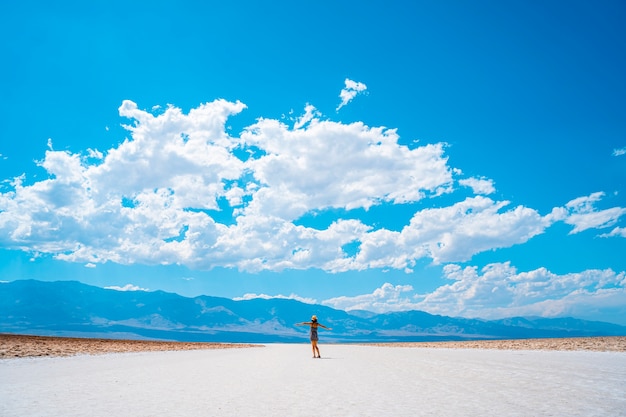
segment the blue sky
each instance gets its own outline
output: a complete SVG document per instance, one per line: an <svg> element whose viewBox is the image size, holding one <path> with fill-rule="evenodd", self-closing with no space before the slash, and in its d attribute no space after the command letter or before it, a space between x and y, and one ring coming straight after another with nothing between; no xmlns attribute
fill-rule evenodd
<svg viewBox="0 0 626 417"><path fill-rule="evenodd" d="M0 50L4 64L0 70L0 279L76 280L103 287L170 291L189 296L204 294L233 298L288 297L348 310L363 309L380 312L414 309L452 316L495 318L519 315L570 316L626 324L626 34L624 2L453 2L252 2L146 1L44 2L3 2L0 8Z"/></svg>

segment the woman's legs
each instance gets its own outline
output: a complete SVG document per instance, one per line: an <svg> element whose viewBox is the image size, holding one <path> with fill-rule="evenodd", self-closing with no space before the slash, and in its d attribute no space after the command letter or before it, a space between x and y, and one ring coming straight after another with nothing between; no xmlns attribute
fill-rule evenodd
<svg viewBox="0 0 626 417"><path fill-rule="evenodd" d="M312 346L313 354L314 359L316 357L320 357L319 347L318 349L317 341L313 340L311 342Z"/></svg>

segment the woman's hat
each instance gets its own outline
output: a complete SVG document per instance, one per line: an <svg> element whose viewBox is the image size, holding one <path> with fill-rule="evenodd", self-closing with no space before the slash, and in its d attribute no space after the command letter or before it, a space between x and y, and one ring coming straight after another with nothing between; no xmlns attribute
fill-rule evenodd
<svg viewBox="0 0 626 417"><path fill-rule="evenodd" d="M311 320L316 321L317 319L316 315L313 315L311 318Z"/></svg>

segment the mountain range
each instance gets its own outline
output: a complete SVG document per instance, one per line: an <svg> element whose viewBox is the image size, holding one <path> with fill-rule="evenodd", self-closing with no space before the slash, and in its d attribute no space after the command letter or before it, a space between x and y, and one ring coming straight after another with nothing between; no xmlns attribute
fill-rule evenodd
<svg viewBox="0 0 626 417"><path fill-rule="evenodd" d="M602 336L626 336L626 327L608 323L566 318L517 317L499 320L488 320L457 318L429 314L421 311L409 311L378 314L363 311L349 312L287 299L256 299L239 301L211 296L186 297L161 291L120 291L96 287L73 281L46 282L33 280L21 280L0 283L0 332L39 335L192 341L267 343L276 342L308 342L308 328L295 326L295 322L308 321L314 313L331 331L320 333L321 340L328 342L372 342L429 341Z"/></svg>

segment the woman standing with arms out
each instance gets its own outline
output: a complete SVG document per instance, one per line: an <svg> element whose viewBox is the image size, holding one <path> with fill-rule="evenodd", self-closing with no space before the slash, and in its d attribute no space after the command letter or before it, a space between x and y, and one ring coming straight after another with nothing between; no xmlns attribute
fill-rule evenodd
<svg viewBox="0 0 626 417"><path fill-rule="evenodd" d="M318 338L318 327L322 327L324 329L329 330L333 330L317 322L317 316L313 315L310 322L306 322L296 323L297 327L298 326L310 325L310 337L314 358L321 358L319 350L317 343L319 339Z"/></svg>

